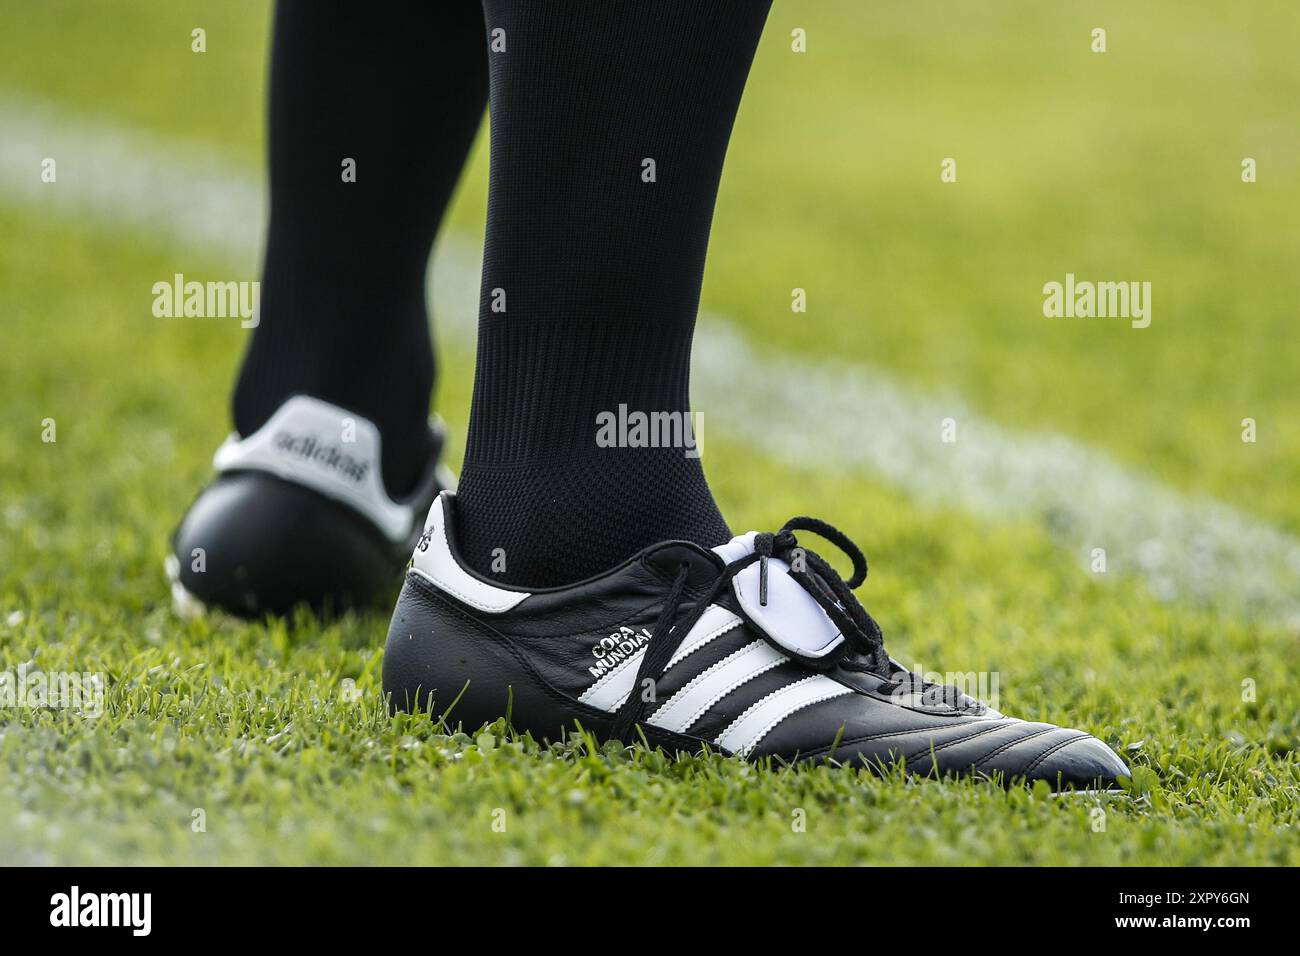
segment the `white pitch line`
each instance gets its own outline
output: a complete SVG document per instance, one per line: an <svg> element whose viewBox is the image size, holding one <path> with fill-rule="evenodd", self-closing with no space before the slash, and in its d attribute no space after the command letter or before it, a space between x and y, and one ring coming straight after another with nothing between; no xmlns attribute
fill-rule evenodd
<svg viewBox="0 0 1300 956"><path fill-rule="evenodd" d="M1177 492L1064 436L1018 434L976 416L957 401L935 397L865 365L765 354L750 346L730 321L704 315L695 338L692 396L711 430L736 437L794 468L847 470L880 476L924 501L962 508L987 520L1035 521L1084 561L1093 547L1105 548L1110 571L1139 573L1160 598L1207 602L1300 622L1300 541L1217 500ZM77 117L33 100L0 99L0 201L157 236L203 254L220 253L244 270L255 270L264 214L263 187L209 149ZM480 253L476 244L454 236L440 241L431 279L438 329L464 345L472 343L477 313ZM48 156L57 161L57 183L41 182L41 161ZM956 419L958 441L940 442L941 421Z"/></svg>

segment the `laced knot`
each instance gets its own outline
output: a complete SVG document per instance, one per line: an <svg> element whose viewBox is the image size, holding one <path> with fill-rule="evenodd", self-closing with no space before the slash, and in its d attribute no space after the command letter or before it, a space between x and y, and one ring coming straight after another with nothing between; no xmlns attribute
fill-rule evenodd
<svg viewBox="0 0 1300 956"><path fill-rule="evenodd" d="M672 623L685 596L690 564L683 563L665 600L663 610L650 636L633 688L617 715L612 734L625 742L647 704L641 689L665 670L673 654L706 609L735 576L755 562L760 562L760 603L766 607L768 563L774 557L790 565L789 576L805 589L835 624L846 640L832 664L851 654L860 658L859 669L867 670L889 682L895 669L885 649L882 629L852 593L867 578L868 566L865 555L849 537L826 521L806 516L791 517L778 532L762 532L755 534L754 551L728 563L683 621ZM799 545L795 531L808 531L837 546L852 561L853 573L846 582L823 557Z"/></svg>
<svg viewBox="0 0 1300 956"><path fill-rule="evenodd" d="M825 521L807 516L798 516L787 521L777 533L759 533L755 539L755 552L760 562L760 604L766 606L768 557L777 557L790 565L790 576L813 597L839 629L849 649L868 658L868 669L889 680L893 667L884 648L882 629L852 592L864 582L868 573L867 559L859 547L845 534ZM808 531L834 544L850 559L854 571L846 582L828 562L815 552L798 545L794 531Z"/></svg>

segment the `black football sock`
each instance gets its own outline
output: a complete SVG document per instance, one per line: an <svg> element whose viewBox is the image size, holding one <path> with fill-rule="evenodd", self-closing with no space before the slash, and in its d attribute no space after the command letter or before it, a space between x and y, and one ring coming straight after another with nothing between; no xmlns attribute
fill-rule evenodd
<svg viewBox="0 0 1300 956"><path fill-rule="evenodd" d="M426 424L434 370L425 300L425 273L431 245L482 117L488 82L482 8L475 0L436 3L383 0L358 5L302 0L279 0L275 16L269 118L270 214L260 313L233 396L235 427L244 436L259 428L291 394L305 393L334 403L375 421L383 440L383 473L389 494L401 495L417 482L429 454ZM355 162L355 182L345 182L346 161Z"/></svg>
<svg viewBox="0 0 1300 956"><path fill-rule="evenodd" d="M491 169L476 378L465 463L456 499L460 550L471 566L503 582L529 586L563 585L608 569L650 543L679 537L710 547L730 538L697 460L685 446L690 351L711 220L727 142L769 4L753 0L677 0L650 4L632 0L513 2L486 0L491 86ZM677 416L658 430L683 437L673 447L634 447L650 437L636 429L638 413Z"/></svg>

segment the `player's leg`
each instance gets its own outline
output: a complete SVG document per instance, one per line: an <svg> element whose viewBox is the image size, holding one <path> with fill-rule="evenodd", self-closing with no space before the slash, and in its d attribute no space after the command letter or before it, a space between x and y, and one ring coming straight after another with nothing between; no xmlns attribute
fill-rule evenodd
<svg viewBox="0 0 1300 956"><path fill-rule="evenodd" d="M360 4L319 3L314 0L282 0L277 4L269 107L270 215L263 282L261 323L253 334L233 397L235 424L240 434L252 434L293 394L310 394L367 416L384 435L384 480L390 493L402 495L418 480L427 448L426 422L434 369L425 299L425 274L431 246L484 112L487 80L481 10L476 3L391 0Z"/></svg>
<svg viewBox="0 0 1300 956"><path fill-rule="evenodd" d="M428 426L428 405L435 372L425 301L425 275L430 249L483 114L488 86L482 7L474 0L379 0L361 5L282 0L277 4L270 72L269 133L270 207L260 313L233 395L234 426L243 443L225 448L217 461L223 475L201 495L177 533L174 570L189 593L239 612L276 611L299 600L340 603L368 596L395 571L433 493L431 478L441 439Z"/></svg>
<svg viewBox="0 0 1300 956"><path fill-rule="evenodd" d="M492 162L474 399L458 501L458 532L467 561L501 581L536 586L566 584L606 569L652 542L677 537L711 547L730 538L697 460L678 447L612 447L597 433L601 414L687 414L690 353L709 232L726 147L768 5L754 0L695 3L512 3L487 0L487 27L497 41L490 53Z"/></svg>
<svg viewBox="0 0 1300 956"><path fill-rule="evenodd" d="M384 684L396 707L423 706L471 729L508 713L517 728L552 740L578 724L597 735L691 751L706 745L735 755L789 760L827 757L873 767L903 760L910 770L1030 777L1062 786L1109 786L1126 768L1105 745L1085 733L1005 717L949 687L927 684L889 659L880 629L851 592L866 575L865 560L852 542L827 524L799 517L776 533L730 536L695 460L681 447L603 447L598 426L601 415L686 411L690 345L713 206L728 136L766 13L766 4L752 0L697 0L509 3L486 0L487 26L499 42L490 57L492 83L492 167L478 362L466 465L459 494L444 493L432 509L391 623L384 663ZM847 582L806 546L808 532L828 539L852 558L855 572Z"/></svg>

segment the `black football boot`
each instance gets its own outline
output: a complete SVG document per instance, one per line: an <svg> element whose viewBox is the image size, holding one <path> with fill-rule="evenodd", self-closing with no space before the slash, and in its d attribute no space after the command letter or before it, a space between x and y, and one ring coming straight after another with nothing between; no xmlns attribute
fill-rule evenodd
<svg viewBox="0 0 1300 956"><path fill-rule="evenodd" d="M711 550L677 540L651 546L611 571L566 587L531 590L500 585L466 567L455 548L455 495L444 492L431 509L391 622L383 665L384 687L394 709L424 708L470 730L509 713L513 726L542 739L556 739L579 724L604 739L645 740L672 751L716 750L751 760L770 756L791 762L825 759L880 770L902 762L909 773L938 776L974 775L1008 782L1046 780L1057 790L1113 788L1130 770L1107 745L1085 732L1007 717L952 687L927 683L899 666L885 651L880 628L851 592L867 575L862 552L837 529L811 518L795 518L777 533L750 533ZM838 545L853 561L854 573L847 583L817 554L797 544L795 531L809 531Z"/></svg>
<svg viewBox="0 0 1300 956"><path fill-rule="evenodd" d="M439 461L443 443L443 429L439 421L430 422L431 454L413 492L396 500L385 490L381 466L381 436L375 425L365 418L315 398L299 394L286 401L262 428L246 437L230 436L214 455L215 479L201 491L176 530L166 565L177 613L192 615L211 605L244 617L283 613L299 603L332 610L376 602L389 594L420 533L423 517L439 492L454 486L454 479Z"/></svg>

